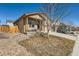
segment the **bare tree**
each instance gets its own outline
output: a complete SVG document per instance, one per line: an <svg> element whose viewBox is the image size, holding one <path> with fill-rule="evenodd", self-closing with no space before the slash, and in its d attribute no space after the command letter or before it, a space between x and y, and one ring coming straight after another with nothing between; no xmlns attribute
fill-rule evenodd
<svg viewBox="0 0 79 59"><path fill-rule="evenodd" d="M55 31L57 31L58 25L59 25L62 18L67 14L69 10L68 9L68 5L66 4L53 3L46 3L48 4L45 3L40 9L39 7L40 12L43 12L47 14L51 19L51 21L55 22L54 23L54 25L55 29L54 27ZM48 25L48 18L47 21L47 29L48 31L46 32L49 32Z"/></svg>

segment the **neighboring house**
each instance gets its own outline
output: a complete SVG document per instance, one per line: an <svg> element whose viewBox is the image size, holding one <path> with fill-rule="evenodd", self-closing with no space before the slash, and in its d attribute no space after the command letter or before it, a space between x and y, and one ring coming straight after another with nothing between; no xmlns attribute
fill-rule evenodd
<svg viewBox="0 0 79 59"><path fill-rule="evenodd" d="M15 25L13 23L15 22L11 20L6 20L6 25L13 26Z"/></svg>
<svg viewBox="0 0 79 59"><path fill-rule="evenodd" d="M79 34L79 27L75 27L75 29L73 30L75 34Z"/></svg>
<svg viewBox="0 0 79 59"><path fill-rule="evenodd" d="M79 27L73 26L75 25L70 25L62 23L60 23L58 30L58 32L68 34L79 34Z"/></svg>
<svg viewBox="0 0 79 59"><path fill-rule="evenodd" d="M60 23L59 28L58 26L57 32L59 32L67 34L71 34L75 29L75 27L71 25L63 24L65 23Z"/></svg>
<svg viewBox="0 0 79 59"><path fill-rule="evenodd" d="M28 14L25 14L19 18L19 19L14 22L14 25L17 25L21 33L27 33L29 31L40 31L47 32L47 31L48 26L50 26L51 22L47 15L44 13L32 13Z"/></svg>

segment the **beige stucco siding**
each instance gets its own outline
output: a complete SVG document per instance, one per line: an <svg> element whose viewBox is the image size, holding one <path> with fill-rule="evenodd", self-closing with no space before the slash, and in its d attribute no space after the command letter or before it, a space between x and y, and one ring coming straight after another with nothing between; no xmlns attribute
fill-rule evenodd
<svg viewBox="0 0 79 59"><path fill-rule="evenodd" d="M35 19L39 19L42 20L42 18L38 15L32 15L28 17L30 17Z"/></svg>
<svg viewBox="0 0 79 59"><path fill-rule="evenodd" d="M19 20L18 25L18 27L21 33L24 33L24 29L23 20L24 19Z"/></svg>

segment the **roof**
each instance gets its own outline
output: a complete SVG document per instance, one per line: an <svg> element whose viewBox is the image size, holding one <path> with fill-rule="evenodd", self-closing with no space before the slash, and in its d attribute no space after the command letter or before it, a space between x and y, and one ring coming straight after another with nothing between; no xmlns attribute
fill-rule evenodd
<svg viewBox="0 0 79 59"><path fill-rule="evenodd" d="M44 18L47 17L48 18L47 14L46 13L42 13L38 12L39 13L31 13L22 15L18 20L17 19L14 23L18 22L20 19L21 18L23 17L27 17L31 15L37 15L37 14ZM42 16L45 15L45 17Z"/></svg>

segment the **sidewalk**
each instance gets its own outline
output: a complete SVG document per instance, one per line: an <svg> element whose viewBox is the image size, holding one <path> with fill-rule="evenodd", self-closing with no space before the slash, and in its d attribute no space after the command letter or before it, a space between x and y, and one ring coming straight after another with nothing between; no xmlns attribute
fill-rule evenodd
<svg viewBox="0 0 79 59"><path fill-rule="evenodd" d="M54 32L49 32L50 35L52 35L65 38L67 39L76 40L76 36L73 36L65 34Z"/></svg>
<svg viewBox="0 0 79 59"><path fill-rule="evenodd" d="M72 56L79 56L79 35L78 35L75 42L75 47L74 45Z"/></svg>

